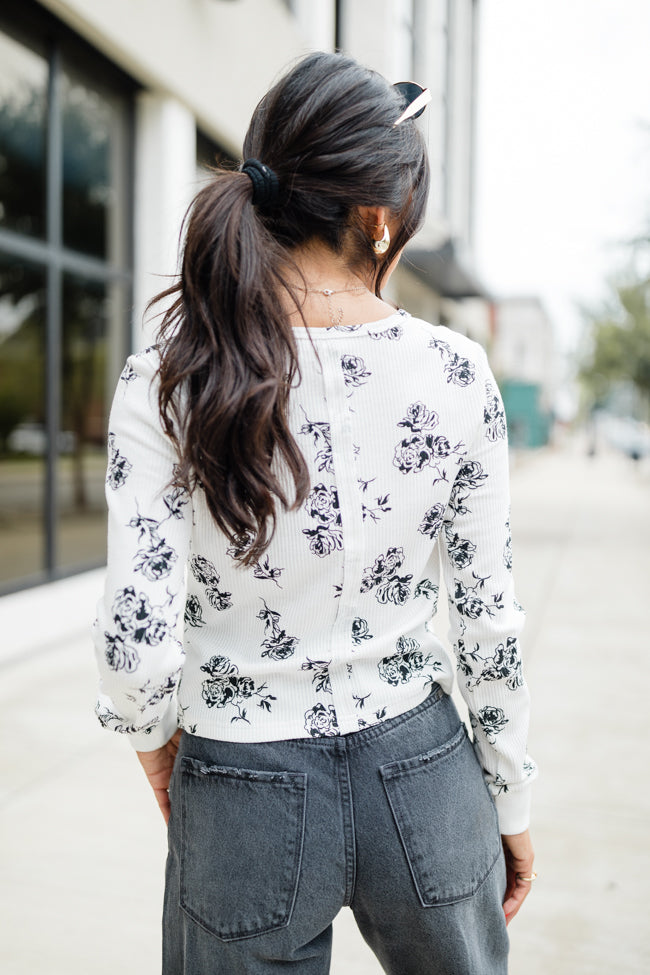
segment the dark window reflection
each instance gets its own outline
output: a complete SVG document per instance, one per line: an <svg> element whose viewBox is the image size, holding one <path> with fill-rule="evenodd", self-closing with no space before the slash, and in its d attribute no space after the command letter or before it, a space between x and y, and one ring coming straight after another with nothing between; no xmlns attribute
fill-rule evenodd
<svg viewBox="0 0 650 975"><path fill-rule="evenodd" d="M0 226L33 236L43 237L45 233L45 147L48 70L47 60L0 32Z"/></svg>
<svg viewBox="0 0 650 975"><path fill-rule="evenodd" d="M104 487L106 464L105 436L108 413L116 379L123 362L122 326L124 313L121 288L69 275L64 278L63 294L62 375L62 397L58 468L58 562L60 567L75 567L88 563L97 563L105 556L106 526Z"/></svg>
<svg viewBox="0 0 650 975"><path fill-rule="evenodd" d="M44 568L44 502L46 438L45 421L45 271L23 263L19 264L0 255L0 582L28 577Z"/></svg>
<svg viewBox="0 0 650 975"><path fill-rule="evenodd" d="M66 70L63 75L63 236L65 246L115 262L123 259L118 247L123 235L118 223L122 210L116 205L122 202L123 187L121 177L123 126L122 103L99 90L73 72Z"/></svg>

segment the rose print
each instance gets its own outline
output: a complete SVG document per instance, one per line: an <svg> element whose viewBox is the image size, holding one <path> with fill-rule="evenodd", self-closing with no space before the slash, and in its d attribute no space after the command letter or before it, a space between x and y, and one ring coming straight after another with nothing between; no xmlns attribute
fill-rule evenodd
<svg viewBox="0 0 650 975"><path fill-rule="evenodd" d="M513 691L523 685L523 681L521 661L517 640L513 638L508 638L505 645L501 643L495 649L491 657L484 658L479 653L479 645L476 644L473 651L466 650L463 639L459 639L456 648L458 660L458 669L467 677L466 686L471 690L484 681L504 680L507 687Z"/></svg>
<svg viewBox="0 0 650 975"><path fill-rule="evenodd" d="M380 678L393 686L410 682L415 677L420 675L424 667L430 667L434 670L440 670L442 666L439 661L431 661L431 655L424 656L419 649L420 645L417 640L401 636L398 640L396 646L396 653L391 656L385 657L377 664Z"/></svg>
<svg viewBox="0 0 650 975"><path fill-rule="evenodd" d="M505 413L501 399L489 380L485 383L486 400L486 404L484 408L484 415L485 435L487 439L493 442L499 439L505 439L507 432L506 420Z"/></svg>
<svg viewBox="0 0 650 975"><path fill-rule="evenodd" d="M498 733L503 730L509 719L506 718L502 708L494 706L486 706L478 711L478 719L481 727L486 737L490 743L494 743Z"/></svg>
<svg viewBox="0 0 650 975"><path fill-rule="evenodd" d="M132 468L132 464L122 455L116 445L116 439L114 433L108 433L108 446L109 456L106 479L107 485L116 490L123 486L126 482L128 475Z"/></svg>
<svg viewBox="0 0 650 975"><path fill-rule="evenodd" d="M339 730L335 708L332 704L326 705L318 703L304 713L304 727L311 737L333 737L339 734Z"/></svg>
<svg viewBox="0 0 650 975"><path fill-rule="evenodd" d="M309 547L311 552L319 557L325 557L334 551L342 549L343 537L337 490L334 486L328 488L321 482L312 489L304 504L304 508L316 523L316 528L303 529L302 533L310 539Z"/></svg>
<svg viewBox="0 0 650 975"><path fill-rule="evenodd" d="M352 627L352 642L357 646L361 645L362 641L372 639L372 634L369 633L369 629L368 622L364 619L358 617L353 620Z"/></svg>
<svg viewBox="0 0 650 975"><path fill-rule="evenodd" d="M462 357L457 353L453 352L449 344L441 340L433 338L429 343L429 347L439 352L444 364L443 367L448 382L461 387L466 387L472 384L475 379L475 366L469 359Z"/></svg>
<svg viewBox="0 0 650 975"><path fill-rule="evenodd" d="M398 605L403 605L410 596L410 582L412 578L411 573L402 577L397 575L397 570L401 567L404 557L403 549L399 547L390 547L385 555L378 556L373 565L364 570L360 592L365 593L376 587L375 597L382 604L392 602Z"/></svg>
<svg viewBox="0 0 650 975"><path fill-rule="evenodd" d="M464 569L471 565L477 546L467 539L463 539L452 529L446 526L445 535L448 555L453 564L459 569Z"/></svg>
<svg viewBox="0 0 650 975"><path fill-rule="evenodd" d="M208 707L224 708L230 706L236 711L231 721L242 720L250 724L246 709L242 706L244 702L255 696L259 698L257 705L264 710L271 711L271 701L277 700L274 695L262 693L268 689L264 682L257 688L252 678L240 676L238 668L228 657L221 655L214 655L199 669L208 675L202 683L202 697Z"/></svg>
<svg viewBox="0 0 650 975"><path fill-rule="evenodd" d="M366 383L371 374L370 370L366 370L364 361L361 357L352 355L343 355L341 358L341 365L343 372L344 381L346 386L355 388Z"/></svg>
<svg viewBox="0 0 650 975"><path fill-rule="evenodd" d="M189 595L186 602L184 618L186 623L190 626L195 627L199 627L205 625L205 621L202 615L202 608L199 600L196 595Z"/></svg>
<svg viewBox="0 0 650 975"><path fill-rule="evenodd" d="M444 504L437 503L426 511L424 518L418 529L419 532L431 538L432 540L436 538L442 526L445 508Z"/></svg>
<svg viewBox="0 0 650 975"><path fill-rule="evenodd" d="M266 636L261 645L265 649L261 657L269 657L274 660L283 660L293 655L295 648L299 642L298 638L287 635L285 630L281 628L280 623L281 618L279 613L269 608L263 599L264 607L256 616L264 622Z"/></svg>

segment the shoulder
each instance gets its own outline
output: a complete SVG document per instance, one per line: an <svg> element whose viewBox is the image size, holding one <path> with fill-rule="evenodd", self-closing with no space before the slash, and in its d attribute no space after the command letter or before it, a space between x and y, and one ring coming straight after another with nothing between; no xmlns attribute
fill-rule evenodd
<svg viewBox="0 0 650 975"><path fill-rule="evenodd" d="M412 318L410 324L414 333L419 333L420 342L433 352L449 383L456 386L471 386L477 380L485 382L491 375L485 350L479 343L445 326L430 323L421 319Z"/></svg>
<svg viewBox="0 0 650 975"><path fill-rule="evenodd" d="M128 385L138 379L145 379L151 382L157 375L161 359L161 353L159 345L152 345L145 349L134 353L128 356L125 366L120 377L120 381L124 382Z"/></svg>
<svg viewBox="0 0 650 975"><path fill-rule="evenodd" d="M461 355L476 361L484 361L486 357L485 349L476 341L443 325L431 323L420 318L412 318L411 323L414 329L418 329L427 340L432 348L438 348L448 353Z"/></svg>

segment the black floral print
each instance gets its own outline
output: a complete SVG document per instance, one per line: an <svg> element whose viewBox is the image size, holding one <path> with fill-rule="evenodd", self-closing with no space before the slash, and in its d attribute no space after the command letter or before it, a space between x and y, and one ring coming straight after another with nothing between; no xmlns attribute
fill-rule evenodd
<svg viewBox="0 0 650 975"><path fill-rule="evenodd" d="M415 677L423 676L421 672L426 666L438 672L442 667L441 661L432 661L430 653L425 657L421 651L419 642L415 639L402 636L397 641L395 654L381 659L378 664L378 669L380 678L393 686L409 682Z"/></svg>
<svg viewBox="0 0 650 975"><path fill-rule="evenodd" d="M368 334L370 338L377 340L385 338L390 341L398 341L403 336L403 328L401 324L397 324L387 329L378 331L369 331Z"/></svg>
<svg viewBox="0 0 650 975"><path fill-rule="evenodd" d="M175 486L170 492L163 496L163 501L169 513L169 517L181 520L184 516L183 508L189 501L189 496L186 489L180 486Z"/></svg>
<svg viewBox="0 0 650 975"><path fill-rule="evenodd" d="M448 383L452 383L458 386L465 387L470 385L475 381L476 373L475 365L468 359L453 351L447 342L433 338L429 343L429 347L438 351L443 359L444 363L444 370Z"/></svg>
<svg viewBox="0 0 650 975"><path fill-rule="evenodd" d="M339 728L335 709L332 704L326 705L318 703L304 713L304 725L305 729L311 737L333 737L339 734Z"/></svg>
<svg viewBox="0 0 650 975"><path fill-rule="evenodd" d="M504 565L508 571L512 571L512 542L509 518L506 524L506 540L503 553L503 561Z"/></svg>
<svg viewBox="0 0 650 975"><path fill-rule="evenodd" d="M414 591L414 598L422 596L428 600L431 599L432 604L431 609L431 615L436 616L438 605L439 587L432 583L431 579L425 578L418 583Z"/></svg>
<svg viewBox="0 0 650 975"><path fill-rule="evenodd" d="M139 725L134 722L127 722L109 709L98 704L95 710L98 719L102 726L120 734L130 735L139 733L148 735L154 730L159 723L160 718L156 717Z"/></svg>
<svg viewBox="0 0 650 975"><path fill-rule="evenodd" d="M311 491L304 504L304 508L316 523L316 527L311 529L303 529L302 533L310 539L309 546L311 552L321 558L326 556L337 550L341 550L343 537L337 490L334 486L326 487L323 483L319 483Z"/></svg>
<svg viewBox="0 0 650 975"><path fill-rule="evenodd" d="M372 521L377 522L382 514L393 510L389 504L390 498L389 494L384 495L380 495L375 498L375 506L372 507L362 502L362 515L364 522L368 516ZM369 486L376 479L365 480L361 478L357 478L362 494L366 493Z"/></svg>
<svg viewBox="0 0 650 975"><path fill-rule="evenodd" d="M467 539L460 538L459 534L452 529L448 524L445 528L445 533L448 556L457 569L465 569L471 565L476 551L476 545Z"/></svg>
<svg viewBox="0 0 650 975"><path fill-rule="evenodd" d="M305 422L300 429L300 434L313 436L314 445L317 449L315 456L316 465L319 472L326 471L327 473L334 474L332 454L331 435L330 426L329 422L310 420L305 412Z"/></svg>
<svg viewBox="0 0 650 975"><path fill-rule="evenodd" d="M224 611L232 606L231 593L219 590L220 577L213 563L202 555L194 555L190 560L190 569L195 579L205 587L205 594L211 606L218 611Z"/></svg>
<svg viewBox="0 0 650 975"><path fill-rule="evenodd" d="M479 724L488 741L494 743L497 735L501 732L508 722L509 718L506 718L502 708L494 706L485 706L479 710L477 715Z"/></svg>
<svg viewBox="0 0 650 975"><path fill-rule="evenodd" d="M123 670L129 674L137 669L140 662L138 648L144 646L155 647L167 638L169 632L165 606L152 607L148 597L144 592L136 593L134 587L128 586L116 592L112 603L111 616L115 633L105 632L105 655L108 666L114 671Z"/></svg>
<svg viewBox="0 0 650 975"><path fill-rule="evenodd" d="M491 382L488 379L485 384L486 402L484 409L484 415L485 435L487 439L493 442L499 439L505 439L507 435L507 430L505 413L501 399L497 393Z"/></svg>
<svg viewBox="0 0 650 975"><path fill-rule="evenodd" d="M117 490L125 484L129 473L132 468L132 464L122 455L117 447L115 434L109 432L108 437L108 462L106 480L107 485L113 490Z"/></svg>
<svg viewBox="0 0 650 975"><path fill-rule="evenodd" d="M257 618L264 621L266 636L261 645L265 649L261 656L276 660L283 660L294 655L295 649L299 642L298 638L287 635L285 630L281 628L280 623L281 618L278 612L270 609L263 599L264 608L257 614Z"/></svg>
<svg viewBox="0 0 650 975"><path fill-rule="evenodd" d="M486 582L490 577L481 577L472 572L475 582L474 586L467 586L460 580L454 578L454 594L448 598L462 617L474 620L485 614L490 617L494 616L494 609L503 609L502 594L492 595L487 602L478 595L478 591L483 589ZM461 618L461 624L465 626L464 622Z"/></svg>
<svg viewBox="0 0 650 975"><path fill-rule="evenodd" d="M427 510L421 523L418 529L419 532L434 540L437 536L443 524L445 508L444 504L438 503Z"/></svg>
<svg viewBox="0 0 650 975"><path fill-rule="evenodd" d="M479 645L476 644L473 651L467 650L463 640L459 639L456 648L458 660L458 669L467 678L466 687L472 690L484 681L505 680L506 685L509 689L514 691L523 685L521 658L516 638L507 638L505 646L502 642L496 647L491 657L482 657L479 652ZM475 667L479 668L477 674L473 673Z"/></svg>
<svg viewBox="0 0 650 975"><path fill-rule="evenodd" d="M281 567L273 567L270 562L270 558L267 554L262 561L255 561L253 564L253 575L255 579L273 581L279 588L283 588L278 581L284 569ZM234 539L234 543L231 547L227 548L226 553L232 558L238 562L252 544L255 536L252 531L245 531Z"/></svg>
<svg viewBox="0 0 650 975"><path fill-rule="evenodd" d="M346 354L341 357L341 364L345 385L349 388L356 388L366 383L371 374L366 368L364 361L361 357L354 355Z"/></svg>
<svg viewBox="0 0 650 975"><path fill-rule="evenodd" d="M312 671L312 682L315 686L316 692L332 693L331 681L329 671L331 660L325 661L315 661L308 658L301 665L302 671Z"/></svg>
<svg viewBox="0 0 650 975"><path fill-rule="evenodd" d="M360 591L364 594L375 588L375 596L378 602L384 604L391 602L397 605L404 605L410 596L410 585L412 574L401 576L397 575L397 570L402 566L404 559L404 553L402 547L392 547L387 550L386 555L379 555L372 566L365 568Z"/></svg>
<svg viewBox="0 0 650 975"><path fill-rule="evenodd" d="M129 526L138 530L140 540L146 544L135 553L135 571L140 571L150 582L157 582L169 576L178 557L176 552L161 536L159 532L163 521L142 516L138 513L129 522Z"/></svg>
<svg viewBox="0 0 650 975"><path fill-rule="evenodd" d="M205 625L205 620L203 617L203 612L200 601L196 595L192 594L187 597L184 615L184 620L189 626L197 628Z"/></svg>
<svg viewBox="0 0 650 975"><path fill-rule="evenodd" d="M257 706L266 711L271 711L271 702L276 700L276 696L263 692L267 690L266 682L257 687L253 678L240 676L238 667L227 657L222 655L215 655L199 669L209 676L202 682L202 696L208 708L219 708L232 707L236 712L230 722L243 721L250 724L244 702L257 696Z"/></svg>
<svg viewBox="0 0 650 975"><path fill-rule="evenodd" d="M453 483L448 505L452 513L452 517L469 514L471 510L465 503L469 497L471 492L476 490L487 479L487 475L478 461L466 461L460 465Z"/></svg>
<svg viewBox="0 0 650 975"><path fill-rule="evenodd" d="M120 381L124 382L127 385L133 381L137 378L137 374L129 363L127 362L120 376Z"/></svg>
<svg viewBox="0 0 650 975"><path fill-rule="evenodd" d="M358 617L353 620L352 627L352 641L355 646L360 646L364 640L369 640L373 638L373 636L369 631L368 622L362 618Z"/></svg>
<svg viewBox="0 0 650 975"><path fill-rule="evenodd" d="M420 473L426 467L431 467L436 475L433 483L447 480L446 471L441 467L442 461L453 455L464 455L466 446L460 441L453 447L446 437L432 434L439 424L438 414L419 401L409 406L407 413L397 425L411 429L411 434L400 441L395 447L393 463L403 474Z"/></svg>
<svg viewBox="0 0 650 975"><path fill-rule="evenodd" d="M142 714L147 708L158 704L162 702L167 698L172 696L178 683L181 673L181 667L168 676L162 683L152 686L148 679L138 690L139 694L145 696L145 699L138 709Z"/></svg>

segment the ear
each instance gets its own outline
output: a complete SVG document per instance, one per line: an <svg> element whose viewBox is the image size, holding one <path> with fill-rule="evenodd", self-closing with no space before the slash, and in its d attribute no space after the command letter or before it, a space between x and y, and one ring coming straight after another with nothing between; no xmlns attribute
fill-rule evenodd
<svg viewBox="0 0 650 975"><path fill-rule="evenodd" d="M370 240L379 240L383 237L384 227L387 216L387 209L382 206L375 207L365 206L359 206L358 210L360 218Z"/></svg>

